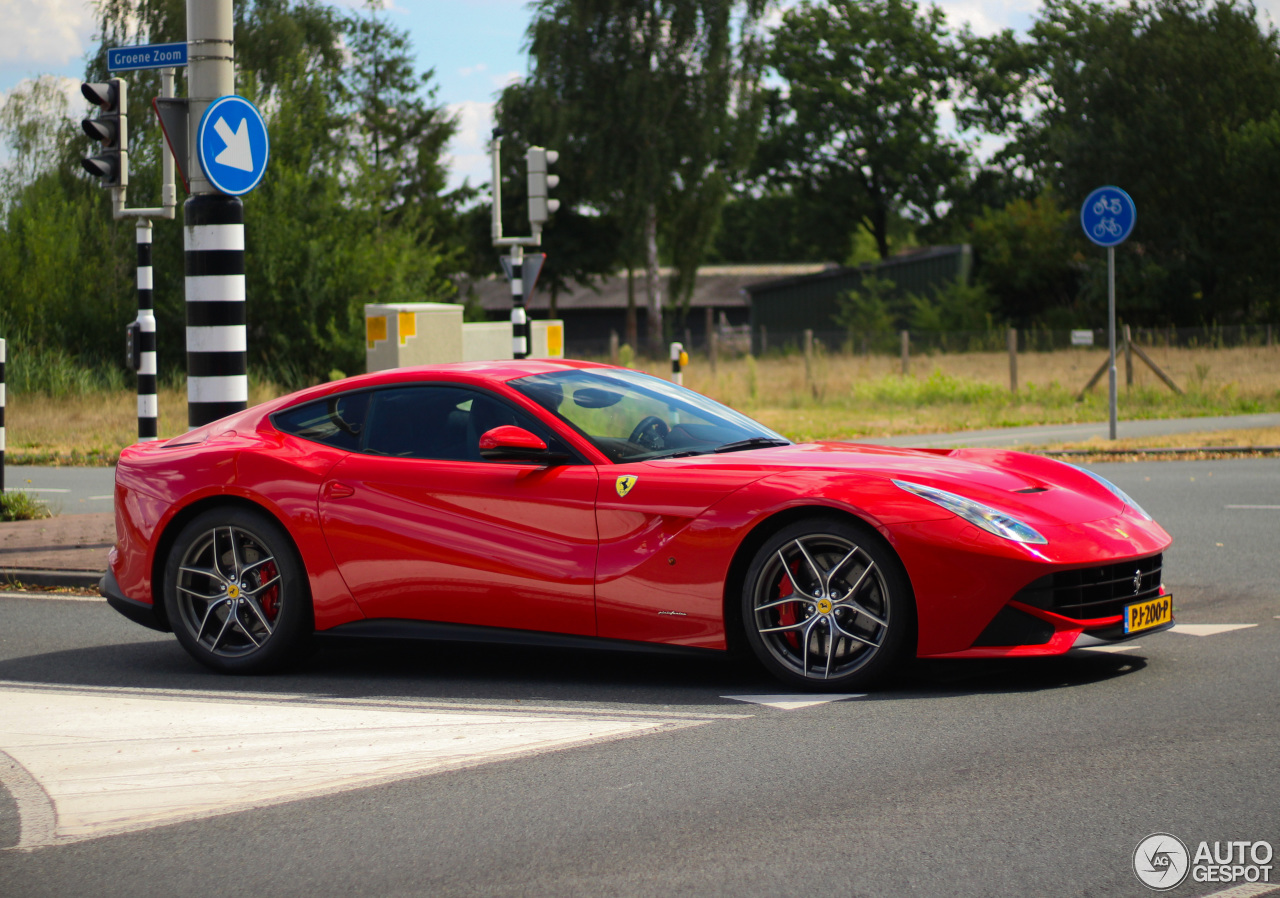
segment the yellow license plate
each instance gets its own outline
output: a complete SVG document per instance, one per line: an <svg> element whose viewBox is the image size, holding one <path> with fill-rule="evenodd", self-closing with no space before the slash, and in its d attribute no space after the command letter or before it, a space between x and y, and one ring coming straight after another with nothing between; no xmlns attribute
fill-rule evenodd
<svg viewBox="0 0 1280 898"><path fill-rule="evenodd" d="M1124 633L1128 634L1148 629L1172 622L1173 618L1172 595L1165 595L1146 601L1130 605L1125 608Z"/></svg>

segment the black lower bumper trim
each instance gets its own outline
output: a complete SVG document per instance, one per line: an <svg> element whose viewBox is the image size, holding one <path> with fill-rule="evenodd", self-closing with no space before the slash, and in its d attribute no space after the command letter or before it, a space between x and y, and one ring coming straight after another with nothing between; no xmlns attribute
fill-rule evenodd
<svg viewBox="0 0 1280 898"><path fill-rule="evenodd" d="M723 650L587 636L449 623L396 619L367 619L350 622L315 634L320 637L335 637L414 639L447 642L502 644L538 647L668 654L696 657L705 657L724 654Z"/></svg>
<svg viewBox="0 0 1280 898"><path fill-rule="evenodd" d="M154 605L137 601L124 596L112 572L108 570L98 583L99 592L107 599L109 605L131 621L161 632L172 632L167 621Z"/></svg>

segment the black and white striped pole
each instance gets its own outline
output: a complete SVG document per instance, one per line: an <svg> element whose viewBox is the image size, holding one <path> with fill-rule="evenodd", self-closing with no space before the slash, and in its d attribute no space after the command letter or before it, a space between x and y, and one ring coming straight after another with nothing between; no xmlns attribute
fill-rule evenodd
<svg viewBox="0 0 1280 898"><path fill-rule="evenodd" d="M529 323L525 303L523 280L524 251L522 246L513 246L509 257L510 265L509 279L512 296L511 320L512 328L512 352L515 359L527 358L529 354Z"/></svg>
<svg viewBox="0 0 1280 898"><path fill-rule="evenodd" d="M198 427L248 407L243 205L240 199L219 189L202 162L201 147L206 109L235 94L233 12L231 0L187 0L188 76L188 169L191 195L184 204L185 285L189 426ZM243 168L250 157L248 144L239 138L236 123L209 116L227 147L216 157L235 168ZM260 169L266 159L260 157L249 165ZM239 121L240 132L245 132L245 121Z"/></svg>
<svg viewBox="0 0 1280 898"><path fill-rule="evenodd" d="M195 428L246 408L248 400L243 205L239 198L217 194L192 195L185 203L186 340L188 384L188 424Z"/></svg>
<svg viewBox="0 0 1280 898"><path fill-rule="evenodd" d="M138 438L140 442L156 440L158 436L157 363L156 342L156 320L154 316L152 260L152 225L149 219L139 219L136 225L138 310L136 322L137 398Z"/></svg>
<svg viewBox="0 0 1280 898"><path fill-rule="evenodd" d="M670 345L670 352L672 376L671 381L678 385L683 385L683 367L688 364L688 356L684 349L683 343L673 341Z"/></svg>

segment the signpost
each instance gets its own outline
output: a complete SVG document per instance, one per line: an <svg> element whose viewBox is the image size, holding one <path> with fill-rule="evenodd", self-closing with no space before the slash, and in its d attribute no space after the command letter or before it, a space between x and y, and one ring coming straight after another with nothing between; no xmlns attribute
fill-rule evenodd
<svg viewBox="0 0 1280 898"><path fill-rule="evenodd" d="M170 152L161 151L162 181L160 207L127 209L127 152L122 161L124 176L120 186L113 190L113 217L118 218L132 217L136 219L135 237L137 256L137 319L127 327L128 367L137 372L137 416L139 441L156 440L158 431L156 324L154 313L151 255L153 218L174 219L177 197L174 175L176 161L171 145ZM160 69L161 96L153 100L154 104L179 104L185 109L186 101L175 98L175 69L188 65L188 43L176 43L130 46L109 48L107 53L108 69L112 72L151 69ZM122 95L126 89L124 79L118 79ZM127 107L120 110L127 118Z"/></svg>
<svg viewBox="0 0 1280 898"><path fill-rule="evenodd" d="M1081 224L1087 237L1095 244L1107 248L1108 256L1108 330L1109 352L1109 438L1115 440L1117 436L1117 404L1115 262L1114 248L1128 238L1136 222L1136 204L1122 188L1107 186L1093 190L1083 203L1080 214Z"/></svg>

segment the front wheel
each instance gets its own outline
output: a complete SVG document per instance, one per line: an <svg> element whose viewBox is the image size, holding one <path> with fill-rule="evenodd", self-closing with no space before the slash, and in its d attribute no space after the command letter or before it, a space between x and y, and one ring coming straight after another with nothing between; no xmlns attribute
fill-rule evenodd
<svg viewBox="0 0 1280 898"><path fill-rule="evenodd" d="M833 518L814 518L786 526L762 545L747 571L740 608L747 640L759 661L780 680L812 690L841 691L863 687L885 674L907 652L915 628L914 603L907 578L896 556L864 526Z"/></svg>
<svg viewBox="0 0 1280 898"><path fill-rule="evenodd" d="M185 526L169 553L164 574L164 597L169 620L180 643L196 660L220 672L243 674L259 673L277 668L292 658L309 636L313 626L309 588L304 569L286 532L274 520L259 512L243 508L217 508L202 513Z"/></svg>

